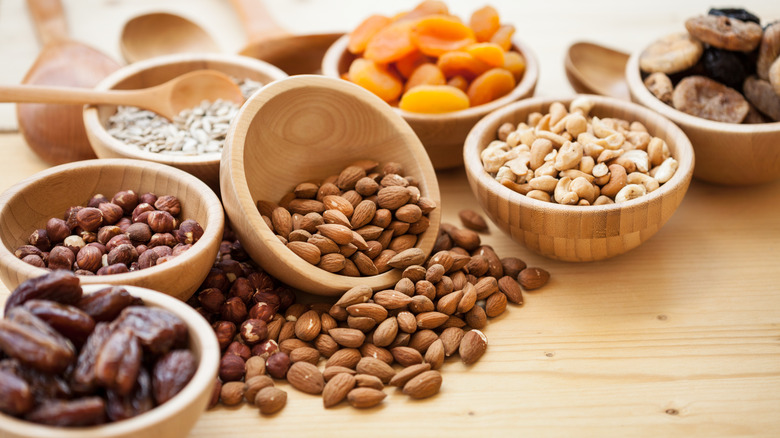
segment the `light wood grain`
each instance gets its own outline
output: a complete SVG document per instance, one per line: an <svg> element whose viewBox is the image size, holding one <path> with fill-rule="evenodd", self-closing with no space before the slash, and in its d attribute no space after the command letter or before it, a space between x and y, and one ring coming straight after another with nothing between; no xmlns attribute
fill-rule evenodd
<svg viewBox="0 0 780 438"><path fill-rule="evenodd" d="M183 53L203 53L220 52L219 47L212 37L201 27L194 22L186 18L175 14L159 12L139 15L126 22L122 30L120 42L120 48L122 55L126 62L131 63L163 55Z"/></svg>
<svg viewBox="0 0 780 438"><path fill-rule="evenodd" d="M221 164L220 178L223 202L232 227L248 252L265 270L286 283L301 290L324 295L335 295L362 283L380 290L392 285L401 277L397 269L369 277L350 277L327 272L303 260L281 243L262 218L255 204L260 200L277 202L302 181L319 180L338 173L355 160L368 159L383 163L393 161L402 164L405 175L418 179L421 193L440 205L439 191L433 168L419 140L405 122L377 97L358 86L342 80L310 75L300 75L281 80L267 86L247 101L229 132ZM431 226L418 239L416 246L429 254L435 242L439 228L440 209L436 208L429 215Z"/></svg>
<svg viewBox="0 0 780 438"><path fill-rule="evenodd" d="M119 190L133 190L140 194L150 192L160 195L175 195L183 205L180 218L196 220L204 229L203 237L188 251L166 263L143 270L107 276L81 276L82 284L100 284L104 283L132 285L157 290L185 300L191 296L206 276L215 259L224 228L224 214L219 199L204 183L183 171L164 165L137 160L103 159L70 163L42 171L5 190L0 197L0 278L7 287L13 288L24 280L42 275L48 271L28 264L15 257L12 251L24 244L34 230L44 227L50 217L61 217L68 207L85 204L93 195L102 194L110 198Z"/></svg>
<svg viewBox="0 0 780 438"><path fill-rule="evenodd" d="M190 349L199 362L198 368L188 385L166 403L140 416L103 426L84 428L60 428L38 425L0 414L0 435L6 438L27 438L40 437L63 438L129 438L147 434L154 436L175 437L186 437L194 425L199 413L208 405L219 363L219 347L212 328L194 309L178 300L153 290L132 286L125 288L134 296L142 299L147 306L164 308L182 319L188 325L189 345ZM93 293L109 285L92 284L83 287L85 294Z"/></svg>
<svg viewBox="0 0 780 438"><path fill-rule="evenodd" d="M572 45L567 49L564 61L564 66L569 82L578 93L604 95L629 100L630 96L624 72L629 55L625 53L596 44L582 41Z"/></svg>

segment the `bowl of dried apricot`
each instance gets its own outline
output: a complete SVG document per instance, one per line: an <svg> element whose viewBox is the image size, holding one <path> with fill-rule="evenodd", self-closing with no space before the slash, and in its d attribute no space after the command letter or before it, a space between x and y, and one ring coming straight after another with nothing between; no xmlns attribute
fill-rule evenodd
<svg viewBox="0 0 780 438"><path fill-rule="evenodd" d="M616 256L637 247L656 233L671 217L684 197L692 176L694 156L690 142L681 129L662 116L637 104L608 97L581 95L568 99L532 98L511 104L490 114L477 123L468 136L464 148L464 158L467 176L473 192L492 221L517 242L546 257L567 261L596 261Z"/></svg>
<svg viewBox="0 0 780 438"><path fill-rule="evenodd" d="M340 77L368 89L393 107L411 126L422 142L436 169L445 169L462 165L462 147L466 136L475 123L488 113L509 103L533 95L538 77L538 63L530 48L514 37L515 29L511 24L502 23L498 11L489 5L475 10L466 21L450 13L444 2L424 1L413 9L393 16L373 15L367 18L350 33L335 42L323 58L322 71L327 76Z"/></svg>
<svg viewBox="0 0 780 438"><path fill-rule="evenodd" d="M219 363L220 350L215 335L208 322L186 303L152 290L131 286L90 285L82 286L77 276L67 271L56 271L22 283L7 299L0 325L0 343L5 355L0 370L0 435L11 438L54 437L108 437L121 438L147 435L173 437L185 437L204 411L212 395Z"/></svg>
<svg viewBox="0 0 780 438"><path fill-rule="evenodd" d="M661 37L642 50L632 54L626 66L626 77L632 99L670 119L682 128L691 141L696 153L695 177L703 181L728 185L752 185L780 179L780 93L780 22L775 22L762 29L759 18L744 9L711 9L708 14L689 18L681 32Z"/></svg>

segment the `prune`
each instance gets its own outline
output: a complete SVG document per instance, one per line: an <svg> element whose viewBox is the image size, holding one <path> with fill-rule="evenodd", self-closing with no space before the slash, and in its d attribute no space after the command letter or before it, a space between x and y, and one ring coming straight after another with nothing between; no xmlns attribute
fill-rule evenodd
<svg viewBox="0 0 780 438"><path fill-rule="evenodd" d="M750 71L755 68L755 64L752 64L752 69L747 57L744 53L719 49L712 46L705 48L702 58L702 61L706 76L731 88L738 90L742 90L742 85L747 77L754 72Z"/></svg>
<svg viewBox="0 0 780 438"><path fill-rule="evenodd" d="M745 21L752 22L760 25L760 19L755 15L751 13L744 9L738 8L712 8L708 11L708 15L723 16L740 20Z"/></svg>

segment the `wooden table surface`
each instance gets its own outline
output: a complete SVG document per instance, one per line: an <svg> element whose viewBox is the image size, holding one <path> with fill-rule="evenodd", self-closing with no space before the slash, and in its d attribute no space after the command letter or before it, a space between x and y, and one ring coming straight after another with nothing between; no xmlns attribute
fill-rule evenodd
<svg viewBox="0 0 780 438"><path fill-rule="evenodd" d="M524 307L511 306L501 317L491 320L485 331L489 339L488 352L470 368L451 358L443 366L444 385L435 398L415 402L392 389L382 406L361 412L344 405L325 411L320 398L290 389L287 408L273 417L261 417L253 407L218 408L204 414L190 436L432 436L681 436L780 436L780 183L743 188L721 187L694 181L680 207L665 227L639 248L608 261L584 264L564 263L544 259L519 246L493 226L482 238L501 256L517 256L552 273L549 284L537 292L526 294ZM631 52L656 37L681 28L685 18L707 11L710 1L672 2L520 2L492 0L505 19L516 23L519 35L537 52L541 66L538 95L564 95L572 93L563 73L563 54L570 43L584 38ZM347 30L373 11L391 14L415 5L416 1L376 2L303 0L267 3L280 21L295 32ZM157 9L179 11L198 22L208 23L209 16L199 13L229 7L218 0L173 1L163 6L150 1L65 1L72 22L96 13L115 18L113 25L95 20L95 31L110 28L110 37L117 37L122 23L136 12ZM0 191L46 167L26 146L20 134L0 133ZM461 169L439 173L444 220L456 223L460 208L479 208ZM780 18L780 2L763 1L745 5L768 21ZM117 55L116 39L89 37L89 31L79 26L76 35ZM224 48L240 48L242 35L234 27L221 34ZM482 4L451 0L451 9L463 16ZM0 10L21 14L25 8L0 1ZM19 27L26 21L0 13L0 21ZM36 54L35 43L28 41L27 67ZM0 301L4 301L8 290L0 285ZM0 39L9 30L0 25ZM0 52L13 50L4 42ZM4 83L19 82L5 75ZM216 19L231 20L227 12Z"/></svg>

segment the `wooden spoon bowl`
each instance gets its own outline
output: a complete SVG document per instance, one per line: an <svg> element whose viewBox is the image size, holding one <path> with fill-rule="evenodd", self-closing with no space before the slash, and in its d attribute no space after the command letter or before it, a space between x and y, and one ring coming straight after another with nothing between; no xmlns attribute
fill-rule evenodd
<svg viewBox="0 0 780 438"><path fill-rule="evenodd" d="M164 165L145 161L122 159L85 160L57 166L38 173L18 183L0 195L0 278L11 291L24 280L45 274L48 270L30 265L14 256L14 250L25 244L32 231L45 227L48 218L59 217L71 206L84 205L94 194L103 194L110 198L117 191L131 189L139 194L150 192L160 195L174 195L180 200L182 207L180 218L196 220L204 229L204 234L200 240L184 253L161 265L128 273L102 276L80 276L82 285L105 283L121 285L133 285L158 290L183 300L189 298L197 289L213 265L222 237L224 225L224 214L219 199L204 183L186 172Z"/></svg>
<svg viewBox="0 0 780 438"><path fill-rule="evenodd" d="M464 140L473 126L485 115L512 102L533 96L539 75L538 63L535 55L529 47L515 38L513 47L526 58L526 70L523 77L511 93L485 104L459 111L442 114L429 114L415 113L393 108L396 113L403 117L422 141L435 169L446 169L463 165L462 151ZM336 41L326 52L322 65L322 73L327 76L338 78L347 71L355 56L347 50L348 35Z"/></svg>
<svg viewBox="0 0 780 438"><path fill-rule="evenodd" d="M643 123L650 134L664 139L669 147L672 155L678 162L678 168L673 177L659 188L637 199L617 204L594 206L562 205L533 199L505 187L484 170L479 154L495 138L498 127L507 122L515 124L526 119L531 112L546 113L551 103L559 101L568 106L573 99L532 98L509 105L488 115L475 126L466 139L464 157L467 176L472 190L483 208L492 221L515 241L546 257L566 261L594 261L610 258L635 248L655 234L670 218L682 200L690 183L694 162L694 157L690 142L682 131L667 119L636 104L608 97L588 96L596 103L589 114L600 117L614 117Z"/></svg>
<svg viewBox="0 0 780 438"><path fill-rule="evenodd" d="M162 12L138 15L124 24L120 39L120 49L123 57L128 63L132 63L164 55L183 53L215 53L220 51L219 47L213 39L202 27L191 21L178 15Z"/></svg>
<svg viewBox="0 0 780 438"><path fill-rule="evenodd" d="M177 54L150 59L126 66L106 78L97 85L98 90L146 88L160 84L188 72L203 69L216 70L238 79L248 78L264 84L285 77L285 73L270 64L250 58L236 55L216 54ZM106 129L110 117L116 113L117 107L112 105L84 106L83 114L85 127L92 146L99 158L127 158L140 159L169 165L191 173L205 182L213 189L217 189L219 185L219 167L220 153L214 153L188 156L158 153L143 151L134 145L130 145L110 135Z"/></svg>
<svg viewBox="0 0 780 438"><path fill-rule="evenodd" d="M435 173L422 145L409 126L380 99L358 86L339 79L308 75L300 75L281 80L265 87L248 100L231 126L223 156L220 174L223 201L233 229L252 258L273 276L293 287L319 295L338 295L356 285L365 284L377 290L393 286L402 275L397 269L369 277L350 277L327 272L303 260L282 244L260 215L256 203L260 200L277 202L298 184L307 180L323 179L338 172L357 159L368 159L384 163L391 161L401 163L406 174L417 179L421 193L440 205L440 196ZM417 244L426 254L430 253L437 237L440 223L440 207L429 214L430 226L419 238Z"/></svg>
<svg viewBox="0 0 780 438"><path fill-rule="evenodd" d="M586 94L596 94L630 100L630 97L624 74L625 68L629 55L610 48L587 42L576 42L568 48L564 62L566 76L575 91Z"/></svg>

